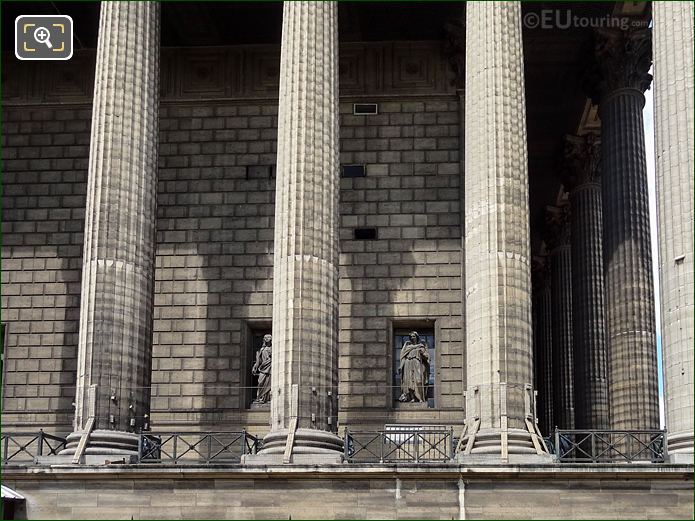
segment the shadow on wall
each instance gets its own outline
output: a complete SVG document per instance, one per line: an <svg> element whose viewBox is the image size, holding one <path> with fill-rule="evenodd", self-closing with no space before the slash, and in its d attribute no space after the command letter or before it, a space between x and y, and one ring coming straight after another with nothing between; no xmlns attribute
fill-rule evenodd
<svg viewBox="0 0 695 521"><path fill-rule="evenodd" d="M458 101L392 101L380 103L378 115L362 116L352 115L352 104L341 103L341 163L346 164L366 164L366 176L342 179L341 187L340 382L340 423L348 428L381 429L385 423L460 424L463 419L463 348L462 335L459 129ZM433 373L430 406L397 402L401 390L396 375L398 366L396 333L415 329L434 336ZM365 229L375 228L375 239L358 240Z"/></svg>
<svg viewBox="0 0 695 521"><path fill-rule="evenodd" d="M10 429L35 430L42 428L51 433L66 434L72 430L78 336L85 198L89 148L90 109L86 107L9 106L4 109L3 147L2 284L2 319L7 329L3 383L3 427Z"/></svg>
<svg viewBox="0 0 695 521"><path fill-rule="evenodd" d="M277 132L276 105L229 105L210 107L170 106L162 108L159 189L152 402L153 429L189 428L204 430L230 430L250 426L253 434L268 427L268 411L247 412L250 380L246 376L251 354L249 331L261 325L269 326L272 315L272 288L275 142Z"/></svg>

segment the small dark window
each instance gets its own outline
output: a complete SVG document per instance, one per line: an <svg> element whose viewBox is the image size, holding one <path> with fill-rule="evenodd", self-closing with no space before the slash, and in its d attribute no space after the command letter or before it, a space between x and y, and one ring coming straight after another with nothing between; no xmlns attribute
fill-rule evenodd
<svg viewBox="0 0 695 521"><path fill-rule="evenodd" d="M353 115L374 115L378 114L378 104L374 103L365 103L359 104L355 103L357 104L353 104Z"/></svg>
<svg viewBox="0 0 695 521"><path fill-rule="evenodd" d="M354 240L373 240L377 239L377 228L355 228L354 231Z"/></svg>
<svg viewBox="0 0 695 521"><path fill-rule="evenodd" d="M275 178L275 165L248 165L246 168L246 179L271 179Z"/></svg>
<svg viewBox="0 0 695 521"><path fill-rule="evenodd" d="M365 177L366 175L366 170L365 165L342 165L342 177L348 178Z"/></svg>

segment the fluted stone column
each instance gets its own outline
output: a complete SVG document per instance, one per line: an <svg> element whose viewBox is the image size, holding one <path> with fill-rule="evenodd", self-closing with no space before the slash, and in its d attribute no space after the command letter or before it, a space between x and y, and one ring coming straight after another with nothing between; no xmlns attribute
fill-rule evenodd
<svg viewBox="0 0 695 521"><path fill-rule="evenodd" d="M551 273L551 296L553 380L554 392L554 418L557 426L562 429L574 429L574 380L573 345L572 275L572 254L570 240L569 206L549 209L548 228L548 245L550 253Z"/></svg>
<svg viewBox="0 0 695 521"><path fill-rule="evenodd" d="M95 419L93 428L85 454L128 454L137 452L137 433L146 425L150 402L150 380L152 343L158 142L160 7L156 2L103 2L101 8L96 67L85 223L74 433L69 436L67 453L73 452L91 416Z"/></svg>
<svg viewBox="0 0 695 521"><path fill-rule="evenodd" d="M530 247L529 240L528 184L523 57L519 2L469 2L466 7L465 192L465 216L466 352L467 370L465 455L492 454L504 458L509 454L536 453L526 420L534 421L533 396Z"/></svg>
<svg viewBox="0 0 695 521"><path fill-rule="evenodd" d="M302 2L284 2L280 81L274 253L273 322L273 352L271 414L271 431L265 438L265 454L284 453L289 435L296 428L292 454L340 454L343 441L337 437L338 305L338 237L339 157L337 4L332 2Z"/></svg>
<svg viewBox="0 0 695 521"><path fill-rule="evenodd" d="M601 174L604 234L604 259L611 427L617 429L638 429L659 428L655 324L646 165L642 110L645 102L643 93L650 83L651 35L648 29L624 31L616 29L601 29L596 32L596 70L593 97L598 104L602 127Z"/></svg>
<svg viewBox="0 0 695 521"><path fill-rule="evenodd" d="M693 4L689 2L659 2L652 3L654 20L655 82L654 98L655 103L656 153L659 238L659 257L661 300L662 340L665 380L665 406L669 454L674 455L683 454L686 460L693 461L693 418L695 414L693 387L695 381L693 376L695 331L693 225L693 157L694 153L693 132Z"/></svg>
<svg viewBox="0 0 695 521"><path fill-rule="evenodd" d="M535 345L534 362L535 385L538 393L537 402L538 423L541 431L546 436L553 431L555 426L554 411L553 356L552 347L553 343L552 336L552 306L550 260L546 256L534 258L534 273L535 277L534 292L534 313L535 317L534 330L534 341Z"/></svg>
<svg viewBox="0 0 695 521"><path fill-rule="evenodd" d="M575 427L579 429L609 429L609 411L605 337L602 204L599 168L600 140L595 136L566 136L563 176L563 184L569 192L571 209L572 291L575 419Z"/></svg>

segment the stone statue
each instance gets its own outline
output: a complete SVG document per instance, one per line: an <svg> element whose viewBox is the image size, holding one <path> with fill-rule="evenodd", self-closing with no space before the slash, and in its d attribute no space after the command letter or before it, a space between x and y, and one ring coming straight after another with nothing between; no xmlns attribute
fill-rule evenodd
<svg viewBox="0 0 695 521"><path fill-rule="evenodd" d="M258 377L257 395L253 403L261 404L268 403L270 399L271 368L272 350L272 335L264 335L262 345L256 354L256 360L252 369L252 374Z"/></svg>
<svg viewBox="0 0 695 521"><path fill-rule="evenodd" d="M400 363L399 372L401 380L402 395L397 399L401 402L427 402L427 387L429 379L429 373L430 363L428 347L426 343L420 341L419 335L416 331L412 331L409 335L410 338L403 344L400 357Z"/></svg>

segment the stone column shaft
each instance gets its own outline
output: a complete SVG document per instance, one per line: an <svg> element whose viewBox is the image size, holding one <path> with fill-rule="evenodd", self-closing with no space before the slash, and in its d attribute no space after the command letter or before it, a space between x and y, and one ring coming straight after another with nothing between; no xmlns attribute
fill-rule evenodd
<svg viewBox="0 0 695 521"><path fill-rule="evenodd" d="M601 190L599 183L587 183L571 191L572 218L572 293L574 337L575 427L581 429L609 429L609 410L605 344L604 291Z"/></svg>
<svg viewBox="0 0 695 521"><path fill-rule="evenodd" d="M575 416L575 429L609 429L609 410L605 336L602 203L600 179L598 168L600 146L595 136L583 137L567 136L566 169L563 182L570 194L572 262L572 294Z"/></svg>
<svg viewBox="0 0 695 521"><path fill-rule="evenodd" d="M330 2L301 2L284 2L280 80L274 253L272 390L271 401L271 431L265 439L265 453L283 453L288 433L297 418L294 453L339 452L343 442L334 434L337 430L338 314L338 242L339 153L337 4Z"/></svg>
<svg viewBox="0 0 695 521"><path fill-rule="evenodd" d="M665 377L665 406L669 453L688 453L692 463L693 443L693 418L695 414L693 387L695 382L693 373L695 328L693 226L693 167L694 143L693 90L693 4L689 2L671 2L659 1L652 4L654 20L656 161L659 235L659 255L663 362Z"/></svg>
<svg viewBox="0 0 695 521"><path fill-rule="evenodd" d="M607 353L611 427L615 429L650 429L659 427L655 324L645 148L642 111L645 101L643 93L652 79L648 73L651 63L651 35L649 29L596 29L596 67L594 71L592 99L598 104L602 127L601 144L601 184L602 190Z"/></svg>
<svg viewBox="0 0 695 521"><path fill-rule="evenodd" d="M607 313L607 332L609 347L609 385L612 428L617 429L641 429L658 428L659 422L654 301L645 151L642 112L645 97L639 90L625 89L614 93L601 104L602 134L602 159L603 163L602 190L604 221L604 261Z"/></svg>
<svg viewBox="0 0 695 521"><path fill-rule="evenodd" d="M574 429L574 385L573 342L572 285L571 260L572 254L569 242L565 242L555 248L551 254L552 288L552 338L553 382L555 393L553 402L554 406L554 418L558 427L564 429Z"/></svg>
<svg viewBox="0 0 695 521"><path fill-rule="evenodd" d="M160 6L154 2L103 2L101 8L95 79L85 225L78 357L75 432L69 439L68 452L73 449L90 416L96 419L86 454L138 451L136 433L148 422L153 318L154 264L156 241L156 199L157 191Z"/></svg>
<svg viewBox="0 0 695 521"><path fill-rule="evenodd" d="M529 417L533 422L531 287L524 77L520 11L520 2L471 2L466 5L465 204L466 361L467 365L466 422L469 429L479 428L471 443L471 453L497 454L535 452L525 422Z"/></svg>
<svg viewBox="0 0 695 521"><path fill-rule="evenodd" d="M555 387L553 381L553 352L552 328L553 330L551 283L550 270L545 266L549 264L549 259L545 258L541 269L537 273L537 282L534 295L535 322L534 327L534 341L536 345L534 356L534 372L536 376L535 383L538 394L537 404L538 422L541 432L547 436L553 431L556 424L554 417L554 405Z"/></svg>

